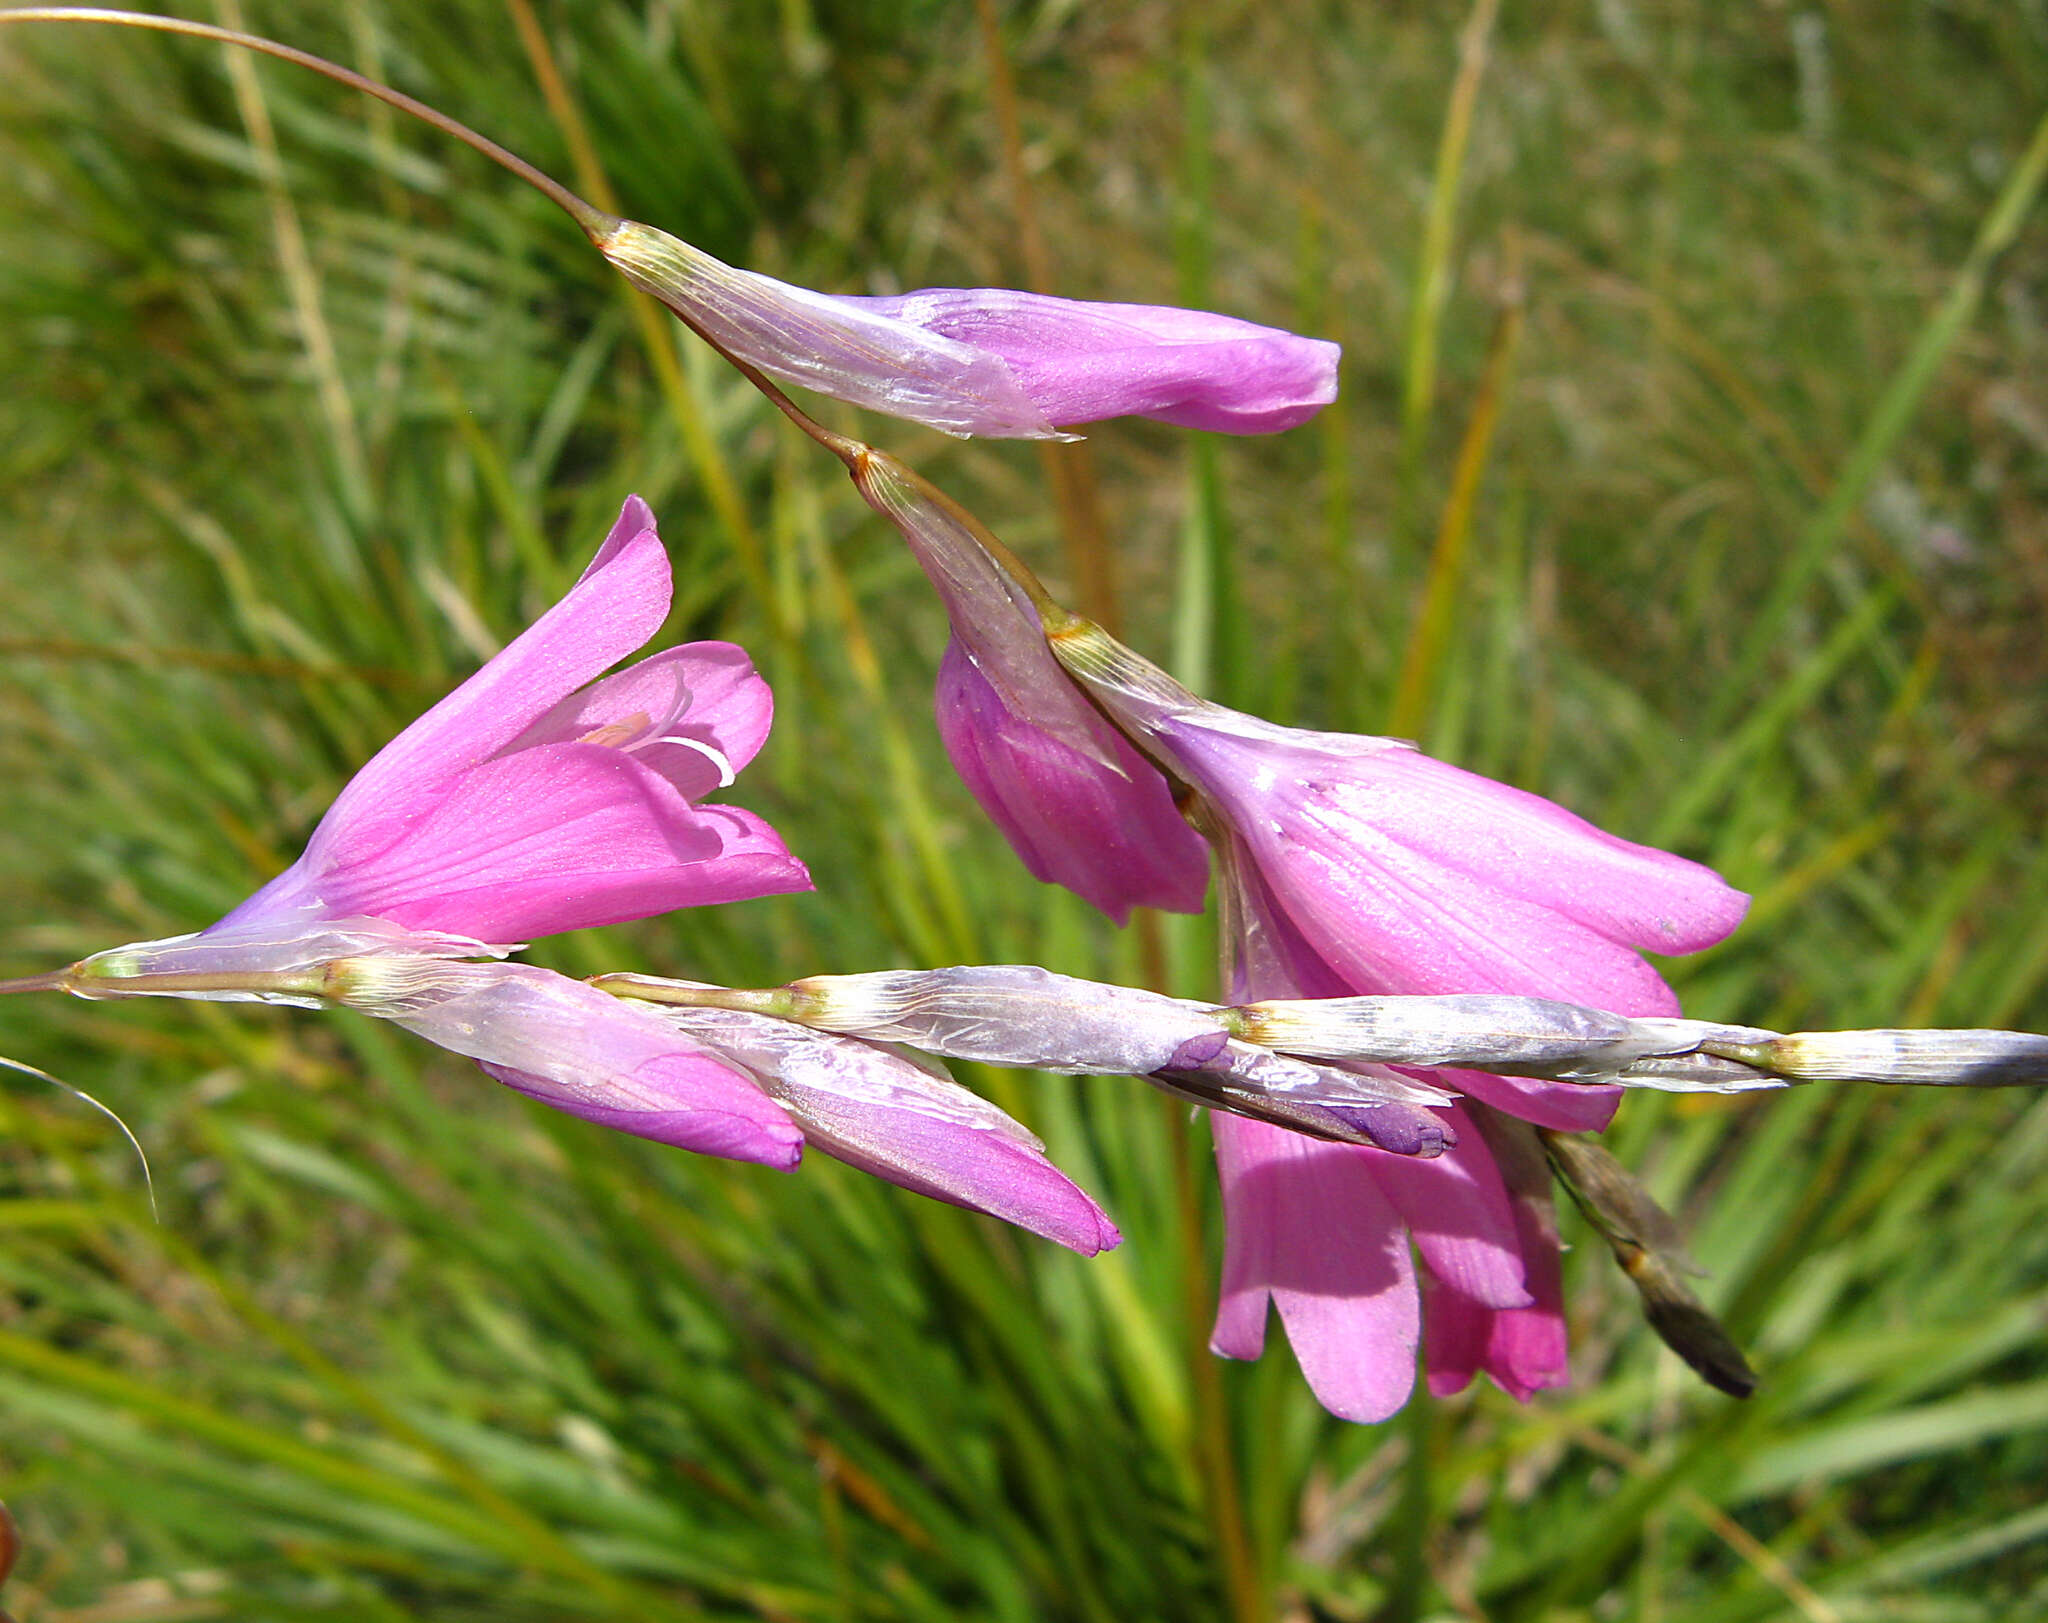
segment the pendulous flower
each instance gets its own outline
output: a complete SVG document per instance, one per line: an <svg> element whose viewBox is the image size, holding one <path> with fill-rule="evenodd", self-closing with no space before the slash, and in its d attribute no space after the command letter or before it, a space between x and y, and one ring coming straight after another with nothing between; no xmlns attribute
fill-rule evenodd
<svg viewBox="0 0 2048 1623"><path fill-rule="evenodd" d="M1740 921L1747 899L1700 864L1613 837L1543 799L1433 760L1401 741L1286 729L1202 700L1093 626L1077 621L1054 628L1055 653L1130 738L1192 790L1221 847L1234 997L1251 999L1494 992L1565 1000L1632 1016L1672 1015L1678 1002L1640 952L1691 952L1721 939ZM1620 1090L1463 1070L1424 1073L1466 1101L1441 1111L1457 1142L1437 1159L1406 1159L1300 1137L1257 1122L1213 1117L1226 1209L1225 1273L1212 1347L1230 1357L1258 1356L1269 1302L1276 1306L1311 1388L1330 1411L1355 1421L1385 1418L1407 1399L1420 1340L1434 1391L1458 1390L1481 1368L1518 1398L1567 1379L1554 1226L1534 1128L1597 1130L1611 1117ZM1409 1252L1411 1237L1429 1281L1423 1289Z"/></svg>
<svg viewBox="0 0 2048 1623"><path fill-rule="evenodd" d="M897 460L863 447L849 458L849 469L863 498L896 527L939 594L953 630L935 684L935 713L941 740L957 773L1036 879L1070 888L1121 926L1137 904L1184 912L1201 912L1209 879L1205 842L1186 825L1164 776L1100 715L1051 654L1040 614L1019 574L991 550L1000 546L965 513Z"/></svg>
<svg viewBox="0 0 2048 1623"><path fill-rule="evenodd" d="M783 382L962 436L1052 438L1067 426L1131 415L1232 434L1270 434L1304 422L1336 397L1339 346L1216 314L1168 307L1075 301L1003 289L931 289L889 297L829 296L730 266L664 232L633 222L620 222L592 239L619 272L729 354Z"/></svg>

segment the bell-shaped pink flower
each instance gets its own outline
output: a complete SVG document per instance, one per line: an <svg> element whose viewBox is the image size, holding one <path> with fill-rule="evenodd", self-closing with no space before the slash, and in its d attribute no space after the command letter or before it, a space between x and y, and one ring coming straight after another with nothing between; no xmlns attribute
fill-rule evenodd
<svg viewBox="0 0 2048 1623"><path fill-rule="evenodd" d="M635 496L586 571L565 597L459 688L391 741L343 788L297 861L198 939L367 917L419 932L443 932L501 946L561 931L809 887L808 874L764 820L740 808L699 803L729 783L762 746L772 717L772 694L739 647L711 641L670 648L602 680L591 680L652 636L668 614L670 567L646 505Z"/></svg>
<svg viewBox="0 0 2048 1623"><path fill-rule="evenodd" d="M954 769L1036 879L1066 886L1122 925L1135 904L1199 913L1209 880L1207 847L1182 818L1164 776L1099 715L1050 652L1038 611L1016 576L993 556L973 520L893 458L871 450L857 457L851 472L863 498L897 528L939 594L953 628L934 691L938 730Z"/></svg>
<svg viewBox="0 0 2048 1623"><path fill-rule="evenodd" d="M1424 1347L1433 1392L1460 1390L1482 1368L1518 1399L1567 1380L1567 1366L1556 1234L1542 1154L1527 1124L1494 1112L1475 1098L1441 1110L1454 1140L1440 1157L1424 1160L1316 1141L1257 1122L1212 1114L1226 1218L1225 1259L1211 1349L1227 1357L1258 1358L1269 1306L1276 1307L1298 1362L1320 1403L1340 1417L1363 1423L1385 1419L1404 1405L1413 1385L1418 1342ZM1283 915L1238 849L1227 862L1234 997L1346 996L1351 990ZM1415 1072L1451 1090L1472 1091L1475 1072Z"/></svg>
<svg viewBox="0 0 2048 1623"><path fill-rule="evenodd" d="M959 435L1056 438L1064 427L1130 414L1234 435L1276 432L1304 421L1336 397L1339 346L1220 315L1169 307L1082 302L1002 289L931 289L887 298L826 295L732 267L654 228L625 221L594 241L618 270L735 357L786 383Z"/></svg>
<svg viewBox="0 0 2048 1623"><path fill-rule="evenodd" d="M1639 953L1693 951L1724 938L1741 919L1747 900L1700 864L1613 837L1543 799L1433 760L1401 741L1291 730L1205 702L1095 628L1076 625L1053 638L1058 657L1136 742L1197 794L1220 831L1237 999L1491 992L1555 998L1633 1016L1675 1014L1677 1000ZM1482 1368L1518 1398L1567 1378L1554 1237L1540 1151L1529 1126L1597 1130L1610 1118L1620 1091L1457 1070L1421 1074L1468 1099L1445 1111L1457 1143L1432 1161L1307 1140L1261 1123L1213 1117L1226 1205L1226 1258L1213 1348L1231 1357L1259 1354L1268 1302L1277 1307L1311 1388L1332 1412L1354 1420L1382 1419L1405 1402L1424 1333L1433 1390L1457 1390Z"/></svg>

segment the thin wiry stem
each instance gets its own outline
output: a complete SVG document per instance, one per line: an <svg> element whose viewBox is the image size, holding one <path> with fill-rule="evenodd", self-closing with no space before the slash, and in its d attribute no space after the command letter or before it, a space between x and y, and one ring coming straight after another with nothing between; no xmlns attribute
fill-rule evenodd
<svg viewBox="0 0 2048 1623"><path fill-rule="evenodd" d="M557 203L594 242L619 228L623 221L588 202L518 156L455 119L406 94L317 55L263 37L205 23L147 13L83 7L32 7L0 11L0 23L41 22L73 22L106 24L187 36L242 47L306 68L384 102L461 141Z"/></svg>
<svg viewBox="0 0 2048 1623"><path fill-rule="evenodd" d="M62 991L67 989L69 980L69 969L28 977L0 980L0 995L15 993L46 991Z"/></svg>

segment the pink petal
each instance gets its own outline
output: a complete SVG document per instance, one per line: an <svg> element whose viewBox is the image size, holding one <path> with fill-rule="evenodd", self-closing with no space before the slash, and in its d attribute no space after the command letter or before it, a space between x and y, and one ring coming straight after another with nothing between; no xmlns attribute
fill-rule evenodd
<svg viewBox="0 0 2048 1623"><path fill-rule="evenodd" d="M941 739L960 777L1036 879L1068 887L1122 926L1134 904L1200 913L1208 884L1207 846L1180 815L1163 776L1114 731L1097 722L1102 746L1123 769L1123 776L1073 750L1063 740L1010 710L957 638L948 645L937 680L936 713Z"/></svg>
<svg viewBox="0 0 2048 1623"><path fill-rule="evenodd" d="M667 649L575 692L533 723L509 748L517 749L543 743L576 741L599 729L618 726L645 716L647 740L627 743L635 757L664 775L688 800L699 800L724 786L753 759L767 738L773 718L773 695L743 649L725 642L698 642ZM660 737L683 738L688 744L659 742Z"/></svg>
<svg viewBox="0 0 2048 1623"><path fill-rule="evenodd" d="M1434 1160L1387 1156L1371 1161L1368 1172L1411 1232L1427 1270L1439 1283L1488 1308L1510 1309L1530 1306L1532 1299L1525 1285L1521 1248L1507 1191L1484 1140L1464 1111L1453 1105L1445 1110L1457 1135L1456 1145Z"/></svg>
<svg viewBox="0 0 2048 1623"><path fill-rule="evenodd" d="M256 892L214 926L235 926L324 904L338 853L387 850L435 810L453 776L495 754L565 696L646 641L665 619L671 594L670 566L645 503L633 496L588 568L565 596L478 672L393 739L347 784L322 818L299 862Z"/></svg>
<svg viewBox="0 0 2048 1623"><path fill-rule="evenodd" d="M1121 1237L1098 1205L1046 1158L1041 1144L1019 1123L940 1072L928 1071L893 1049L738 1011L673 1008L663 1014L670 1023L748 1068L802 1125L807 1141L836 1158L916 1193L998 1217L1088 1256L1116 1245Z"/></svg>
<svg viewBox="0 0 2048 1623"><path fill-rule="evenodd" d="M801 1156L802 1134L786 1112L746 1076L672 1029L657 1016L538 966L515 964L439 964L422 994L387 1016L448 1050L476 1059L501 1080L552 1106L611 1127L704 1153L791 1169Z"/></svg>
<svg viewBox="0 0 2048 1623"><path fill-rule="evenodd" d="M383 852L357 852L335 842L309 850L308 869L325 873L320 894L338 916L365 913L417 929L447 929L492 942L508 942L751 895L805 888L809 878L764 823L734 808L693 808L661 776L621 751L596 744L543 745L484 763L459 777L403 837Z"/></svg>
<svg viewBox="0 0 2048 1623"><path fill-rule="evenodd" d="M1365 1160L1378 1152L1322 1143L1255 1122L1211 1114L1227 1218L1222 1293L1210 1346L1225 1357L1256 1357L1262 1347L1266 1302L1275 1304L1305 1377L1322 1406L1342 1418L1364 1422L1382 1420L1401 1408L1412 1388L1420 1325L1417 1286L1400 1217L1377 1188Z"/></svg>
<svg viewBox="0 0 2048 1623"><path fill-rule="evenodd" d="M1595 1132L1604 1130L1617 1110L1624 1090L1617 1087L1593 1086L1530 1078L1500 1076L1457 1068L1428 1073L1441 1080L1442 1085L1540 1127L1562 1131Z"/></svg>
<svg viewBox="0 0 2048 1623"><path fill-rule="evenodd" d="M1001 289L931 289L887 298L848 298L840 301L1000 355L1046 420L1063 426L1134 414L1184 426L1234 433L1281 431L1305 421L1336 397L1339 346L1208 312L1130 304L1075 301Z"/></svg>
<svg viewBox="0 0 2048 1623"><path fill-rule="evenodd" d="M1382 741L1295 733L1211 706L1153 716L1146 724L1237 831L1277 903L1316 952L1356 992L1428 993L1491 990L1555 997L1641 1015L1675 1012L1673 995L1635 949L1688 950L1724 936L1739 919L1747 901L1698 864L1608 836L1559 807Z"/></svg>
<svg viewBox="0 0 2048 1623"><path fill-rule="evenodd" d="M1278 836L1255 824L1249 840L1275 893L1298 928L1346 983L1361 993L1447 993L1486 990L1556 998L1634 1015L1675 1013L1676 1001L1659 975L1631 948L1543 905L1507 893L1492 883L1433 863L1371 825L1347 826L1341 838Z"/></svg>
<svg viewBox="0 0 2048 1623"><path fill-rule="evenodd" d="M371 811L381 821L402 815L432 797L434 783L497 752L558 701L646 642L666 619L671 595L670 566L647 505L629 496L614 527L584 573L566 595L472 677L396 737L355 776L323 820L323 827L344 824L358 812Z"/></svg>
<svg viewBox="0 0 2048 1623"><path fill-rule="evenodd" d="M1414 852L1573 919L1588 929L1646 951L1670 954L1695 951L1720 941L1740 923L1749 901L1710 869L1682 857L1613 836L1547 799L1473 774L1416 752L1391 752L1372 758L1373 773L1339 794L1344 803Z"/></svg>
<svg viewBox="0 0 2048 1623"><path fill-rule="evenodd" d="M1533 1302L1529 1307L1496 1312L1449 1288L1426 1293L1424 1305L1426 1363L1432 1392L1442 1396L1461 1389L1483 1367L1504 1390L1524 1402L1537 1391L1569 1383L1567 1333L1563 1310L1561 1262L1548 1170L1533 1132L1524 1124L1477 1107L1471 1113L1475 1126L1495 1152L1513 1201L1518 1241Z"/></svg>

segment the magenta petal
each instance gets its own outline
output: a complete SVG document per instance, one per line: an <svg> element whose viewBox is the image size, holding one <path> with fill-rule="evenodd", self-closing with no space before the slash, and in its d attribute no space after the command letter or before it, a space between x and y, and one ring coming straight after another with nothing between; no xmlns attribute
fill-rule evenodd
<svg viewBox="0 0 2048 1623"><path fill-rule="evenodd" d="M1530 1306L1520 1245L1507 1192L1484 1140L1463 1111L1454 1106L1446 1110L1457 1136L1457 1144L1435 1160L1388 1156L1371 1164L1370 1175L1404 1221L1430 1274L1442 1284L1489 1308L1509 1309Z"/></svg>
<svg viewBox="0 0 2048 1623"><path fill-rule="evenodd" d="M1211 1114L1226 1212L1226 1242L1221 1299L1211 1347L1225 1356L1256 1356L1262 1343L1265 1303L1275 1304L1304 1375L1322 1406L1342 1418L1363 1422L1382 1420L1400 1409L1412 1388L1420 1323L1417 1286L1400 1217L1376 1187L1365 1160L1378 1152L1322 1143L1255 1122Z"/></svg>
<svg viewBox="0 0 2048 1623"><path fill-rule="evenodd" d="M809 1142L837 1159L917 1193L1003 1219L1088 1256L1114 1246L1121 1238L1098 1204L1047 1160L1039 1140L989 1102L892 1049L738 1011L674 1008L663 1018L748 1067L800 1123Z"/></svg>
<svg viewBox="0 0 2048 1623"><path fill-rule="evenodd" d="M1212 708L1165 717L1154 729L1168 752L1236 829L1277 901L1322 958L1357 992L1426 993L1496 990L1582 1002L1636 1016L1674 1012L1676 1001L1637 949L1685 950L1718 939L1736 924L1747 901L1701 865L1605 835L1558 807L1382 741L1295 734Z"/></svg>
<svg viewBox="0 0 2048 1623"><path fill-rule="evenodd" d="M601 1127L700 1154L759 1163L784 1171L794 1171L799 1163L803 1138L799 1130L793 1143L743 1115L701 1107L666 1108L654 1101L615 1106L563 1093L544 1076L486 1062L480 1067L495 1079L537 1101ZM622 1090L641 1102L700 1092L711 1073L736 1074L709 1056L678 1054L658 1057L619 1079Z"/></svg>
<svg viewBox="0 0 2048 1623"><path fill-rule="evenodd" d="M1431 1391L1442 1394L1461 1389L1479 1369L1485 1369L1504 1390L1524 1402L1538 1390L1567 1384L1569 1372L1559 1244L1548 1164L1535 1132L1525 1123L1476 1103L1465 1108L1474 1127L1473 1140L1483 1139L1498 1166L1514 1212L1517 1242L1533 1302L1524 1308L1496 1312L1451 1289L1434 1290L1425 1297L1425 1349Z"/></svg>
<svg viewBox="0 0 2048 1623"><path fill-rule="evenodd" d="M1601 1132L1613 1118L1624 1090L1618 1087L1594 1086L1453 1069L1427 1073L1441 1080L1442 1085L1540 1127L1560 1131Z"/></svg>
<svg viewBox="0 0 2048 1623"><path fill-rule="evenodd" d="M1410 850L1562 914L1587 928L1644 951L1669 954L1696 951L1724 939L1744 917L1749 899L1701 864L1609 834L1549 800L1416 753L1380 757L1386 789L1361 810Z"/></svg>
<svg viewBox="0 0 2048 1623"><path fill-rule="evenodd" d="M488 941L511 941L647 915L721 896L701 894L697 876L726 846L716 822L683 799L664 779L626 754L597 744L544 745L481 764L445 787L436 805L398 842L383 852L317 851L332 875L323 888L324 900L341 913L382 916L413 928L461 930Z"/></svg>
<svg viewBox="0 0 2048 1623"><path fill-rule="evenodd" d="M773 717L773 695L743 649L725 642L697 642L665 650L575 692L529 726L509 748L578 740L605 729L623 734L610 741L667 778L686 798L695 801L727 785L756 755L768 735Z"/></svg>
<svg viewBox="0 0 2048 1623"><path fill-rule="evenodd" d="M435 965L429 990L387 1016L440 1046L477 1060L501 1079L549 1105L606 1125L695 1151L788 1168L801 1158L802 1133L783 1109L743 1074L671 1028L658 1016L538 966L515 964Z"/></svg>
<svg viewBox="0 0 2048 1623"><path fill-rule="evenodd" d="M885 298L848 298L841 301L1001 356L1045 419L1065 426L1130 415L1229 433L1272 433L1305 421L1336 397L1339 346L1207 312L1132 304L1075 301L1001 289L931 289Z"/></svg>
<svg viewBox="0 0 2048 1623"><path fill-rule="evenodd" d="M1676 1005L1659 975L1631 948L1541 904L1510 894L1488 880L1438 866L1371 822L1342 825L1267 810L1263 815L1233 812L1264 875L1294 924L1349 986L1362 993L1443 993L1494 990L1580 1002L1634 1016L1672 1012Z"/></svg>
<svg viewBox="0 0 2048 1623"><path fill-rule="evenodd" d="M1562 1305L1560 1261L1554 1244L1530 1256L1527 1275L1536 1301L1529 1308L1494 1310L1447 1288L1425 1292L1423 1308L1425 1359L1432 1394L1445 1397L1461 1390L1483 1369L1507 1393L1524 1403L1538 1391L1569 1385L1568 1335Z"/></svg>
<svg viewBox="0 0 2048 1623"><path fill-rule="evenodd" d="M1163 776L1107 726L1101 728L1102 742L1127 775L1121 777L1010 711L957 639L948 644L937 681L936 712L941 739L958 774L1035 878L1071 889L1121 926L1135 904L1193 913L1202 910L1208 879L1207 847L1181 817Z"/></svg>
<svg viewBox="0 0 2048 1623"><path fill-rule="evenodd" d="M637 497L628 497L618 521L590 565L569 592L483 668L393 740L345 787L321 825L338 829L364 812L383 822L406 819L431 802L436 785L450 773L483 760L517 737L540 714L647 641L666 619L671 595L670 566L647 506Z"/></svg>
<svg viewBox="0 0 2048 1623"><path fill-rule="evenodd" d="M513 741L535 718L651 636L666 616L671 588L669 564L645 503L633 496L589 567L567 594L502 652L390 742L347 784L322 818L300 860L219 921L215 929L309 912L336 918L357 910L335 900L337 868L393 849L442 803L450 780ZM462 933L481 937L482 931L456 926Z"/></svg>
<svg viewBox="0 0 2048 1623"><path fill-rule="evenodd" d="M863 1102L831 1087L815 1087L784 1069L780 1094L804 1129L808 1142L838 1159L906 1189L1010 1222L1086 1256L1118 1245L1121 1236L1100 1207L1032 1145L978 1127L950 1121L920 1109Z"/></svg>

